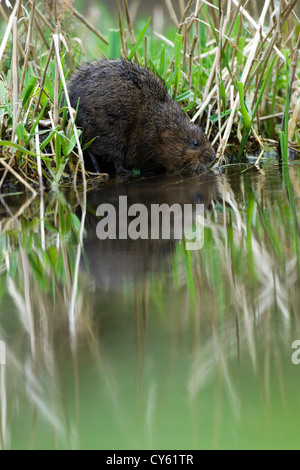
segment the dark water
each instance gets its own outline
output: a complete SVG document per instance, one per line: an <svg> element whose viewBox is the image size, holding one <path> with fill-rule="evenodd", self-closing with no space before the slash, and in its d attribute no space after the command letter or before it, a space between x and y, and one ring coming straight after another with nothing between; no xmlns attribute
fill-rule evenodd
<svg viewBox="0 0 300 470"><path fill-rule="evenodd" d="M179 449L226 448L299 448L300 392L300 365L294 364L299 356L291 344L300 338L298 220L300 209L299 163L292 163L285 170L267 161L263 172L252 171L244 172L237 166L225 167L220 174L185 176L122 177L89 189L87 193L70 189L58 190L32 200L25 195L1 195L0 277L0 359L7 364L0 365L1 428L0 441L2 448ZM171 239L142 240L122 239L99 240L96 231L99 220L95 214L99 204L110 204L118 210L120 196L127 196L128 207L138 203L150 210L151 204L198 204L204 204L204 246L198 250L187 250L186 242L174 239L174 227L171 222Z"/></svg>

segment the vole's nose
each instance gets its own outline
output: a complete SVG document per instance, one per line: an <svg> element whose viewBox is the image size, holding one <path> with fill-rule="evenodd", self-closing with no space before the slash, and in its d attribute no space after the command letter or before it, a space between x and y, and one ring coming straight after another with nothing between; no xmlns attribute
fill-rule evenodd
<svg viewBox="0 0 300 470"><path fill-rule="evenodd" d="M203 158L205 162L209 165L215 160L216 156L216 154L213 148L211 147L205 151L204 156L203 153L201 158Z"/></svg>
<svg viewBox="0 0 300 470"><path fill-rule="evenodd" d="M216 156L216 154L214 150L215 149L212 149L210 155L209 162L211 163L215 160Z"/></svg>
<svg viewBox="0 0 300 470"><path fill-rule="evenodd" d="M210 163L214 162L216 158L216 152L213 150L210 157Z"/></svg>

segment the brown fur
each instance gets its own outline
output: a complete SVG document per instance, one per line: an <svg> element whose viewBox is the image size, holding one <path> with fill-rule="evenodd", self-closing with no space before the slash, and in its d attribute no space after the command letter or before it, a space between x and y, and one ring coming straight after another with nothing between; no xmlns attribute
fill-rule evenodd
<svg viewBox="0 0 300 470"><path fill-rule="evenodd" d="M88 149L89 154L102 171L114 171L119 172L136 168L143 170L155 170L159 169L180 170L186 169L190 171L194 171L207 168L215 157L214 151L200 127L191 124L188 118L179 106L170 98L162 81L149 70L125 60L111 60L104 59L82 65L72 77L68 85L71 104L75 109L79 98L79 107L76 122L83 130L83 141L87 142L96 137Z"/></svg>

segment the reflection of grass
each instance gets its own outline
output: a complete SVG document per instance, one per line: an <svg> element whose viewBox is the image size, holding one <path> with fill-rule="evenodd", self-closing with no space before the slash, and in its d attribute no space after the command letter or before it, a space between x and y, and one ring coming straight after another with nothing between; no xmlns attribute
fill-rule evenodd
<svg viewBox="0 0 300 470"><path fill-rule="evenodd" d="M77 205L76 194L71 205L60 192L44 196L44 248L41 235L40 201L37 197L13 210L8 196L4 198L9 217L2 221L0 261L1 337L6 343L11 366L6 375L7 404L6 427L12 434L12 445L28 447L123 447L174 445L191 448L243 446L248 438L250 446L273 446L271 436L278 437L267 417L279 420L284 406L289 414L295 409L286 401L290 394L286 382L292 378L292 369L288 368L291 339L299 334L298 305L299 280L296 254L293 243L295 233L291 205L286 199L286 189L272 188L270 180L266 183L262 174L252 180L245 174L239 177L240 187L234 191L225 176L218 177L218 197L205 214L205 244L200 252L186 252L182 243L173 254L173 273L149 274L131 289L128 283L114 295L103 290L95 296L93 309L84 277L76 272L77 250L81 245L82 220L70 215L70 208ZM297 215L300 192L296 165L290 169L290 180ZM76 295L75 311L71 312L74 291ZM21 418L25 432L18 430ZM285 418L285 427L294 420ZM19 409L15 408L14 401L20 401ZM238 434L232 442L231 431ZM252 429L257 429L261 443ZM16 209L20 216L13 217Z"/></svg>
<svg viewBox="0 0 300 470"><path fill-rule="evenodd" d="M82 332L90 329L89 318L90 308L88 300L83 293L78 291L79 263L81 257L85 216L85 193L75 195L73 203L68 202L62 193L54 192L37 198L33 197L19 206L16 215L9 202L16 203L10 196L2 197L1 201L5 208L7 217L1 221L0 248L0 298L3 304L9 306L9 312L1 307L1 338L7 340L9 362L11 366L7 373L8 384L2 384L2 393L11 388L11 381L17 381L20 391L26 385L28 394L33 405L33 419L31 437L25 447L35 445L37 420L41 417L49 424L57 442L62 442L64 447L73 447L70 425L66 419L68 413L65 402L60 403L59 392L62 385L58 370L56 350L57 336L66 338L70 346L68 355L72 361L72 351L76 346L76 341ZM0 447L10 446L7 429L12 426L11 417L14 412L14 401L19 395L18 391L16 397L7 397L10 407L7 413L2 411L3 435L0 441ZM26 350L30 357L28 368L24 368L21 350ZM74 212L74 207L81 207L81 221ZM51 379L50 387L45 394L44 386L50 375ZM8 341L13 317L13 342ZM74 358L74 375L76 378L76 362ZM17 339L16 331L20 331L20 340ZM8 324L8 335L3 333ZM26 420L30 428L30 421L27 416ZM41 207L46 208L41 213Z"/></svg>
<svg viewBox="0 0 300 470"><path fill-rule="evenodd" d="M218 292L224 292L227 279L220 276L220 272L227 273L234 282L230 287L229 292L233 291L235 284L239 281L241 290L245 280L255 293L268 303L267 299L272 302L276 283L288 285L289 279L285 278L288 267L294 266L290 275L292 279L298 278L298 247L294 240L297 236L297 205L294 199L291 183L289 194L293 200L286 200L284 190L279 194L273 195L272 191L268 194L263 188L260 195L248 189L244 201L237 204L230 190L225 192L225 199L227 203L226 211L221 211L221 206L214 216L217 222L222 216L222 224L216 223L208 219L207 224L211 231L215 253L215 258L211 260L211 249L206 243L203 248L202 260L204 256L207 264L204 273L210 273L217 297ZM288 304L288 296L282 306ZM289 290L287 286L286 295ZM294 189L299 192L299 188Z"/></svg>
<svg viewBox="0 0 300 470"><path fill-rule="evenodd" d="M82 223L73 211L69 209L69 204L61 193L51 194L27 201L20 207L16 215L12 215L3 220L1 224L2 228L0 237L1 245L2 272L13 278L16 274L22 278L20 269L20 262L26 259L26 265L31 274L27 274L27 279L34 279L43 293L50 292L55 296L52 290L57 281L67 285L69 291L71 287L75 269L73 257L76 246L82 244ZM5 209L9 210L10 197L5 197ZM41 212L41 207L45 207L45 198L47 202L45 213Z"/></svg>
<svg viewBox="0 0 300 470"><path fill-rule="evenodd" d="M195 367L191 376L190 391L194 398L206 383L220 368L225 386L232 398L232 408L239 407L235 382L229 373L231 361L242 360L241 356L249 355L255 371L264 376L263 389L270 395L268 373L271 366L272 348L283 340L277 336L275 323L287 325L294 321L294 313L298 310L297 305L298 299L296 294L299 283L298 247L295 243L296 232L295 221L299 215L299 181L294 177L294 189L290 186L293 204L287 199L285 190L272 190L249 188L241 201L237 202L231 189L224 181L220 188L227 206L216 204L213 211L207 213L206 222L205 243L199 256L193 256L193 269L198 301L196 307L191 297L191 308L195 316L195 326L201 332L211 325L214 334L201 337L196 348ZM290 334L283 333L287 354L290 347ZM262 366L260 362L266 356L266 370L260 370ZM279 352L276 361L281 363L282 359ZM190 274L189 269L186 274L187 285ZM300 329L296 320L296 330ZM291 167L292 176L296 175Z"/></svg>
<svg viewBox="0 0 300 470"><path fill-rule="evenodd" d="M287 164L288 162L288 139L289 131L288 127L289 119L289 105L290 97L289 68L286 64L286 97L284 118L282 128L285 129L280 131L280 145L282 161L283 177L283 183L287 190L290 207L291 214L293 223L293 242L292 244L297 257L298 272L300 275L300 262L299 239L299 227L295 204L291 183L289 169Z"/></svg>
<svg viewBox="0 0 300 470"><path fill-rule="evenodd" d="M298 55L299 35L292 9L297 0L285 4L280 1L280 9L273 14L273 1L266 1L260 17L250 14L246 6L241 9L241 2L233 1L221 11L202 2L189 2L180 19L168 2L169 14L175 25L162 35L151 30L151 21L141 21L133 28L126 1L118 3L119 17L108 18L106 13L102 19L101 28L114 24L114 28L107 32L108 40L72 7L68 11L65 2L56 2L58 7L50 11L38 1L29 4L19 0L8 19L3 11L0 12L7 23L0 46L1 71L0 90L0 164L6 169L1 176L0 187L5 180L17 180L29 189L35 187L36 183L57 185L69 177L76 181L79 169L84 180L79 129L75 127L72 116L76 113L69 110L70 122L67 118L67 107L62 107L61 99L67 76L83 58L81 40L76 34L85 35L88 27L92 32L90 50L97 50L97 59L101 53L111 58L125 57L148 66L163 78L170 93L195 120L203 121L206 132L218 149L220 158L230 154L229 142L233 147L232 154L241 157L252 132L257 142L254 146L254 150L262 145L262 137L281 140L283 154L286 158L288 144L296 140L300 106L296 88L292 96L294 78L299 75ZM285 135L279 136L280 123L285 120ZM273 22L266 24L267 13ZM26 12L19 22L20 11ZM74 28L75 17L79 25Z"/></svg>

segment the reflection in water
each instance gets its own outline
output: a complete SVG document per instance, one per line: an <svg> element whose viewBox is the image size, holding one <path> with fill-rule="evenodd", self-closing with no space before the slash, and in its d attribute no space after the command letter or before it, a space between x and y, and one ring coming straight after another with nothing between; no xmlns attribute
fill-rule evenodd
<svg viewBox="0 0 300 470"><path fill-rule="evenodd" d="M0 340L6 345L6 365L0 365L1 427L0 442L1 448L150 448L191 449L195 448L296 447L299 439L297 423L300 416L298 401L299 380L296 367L291 362L291 343L300 337L299 312L299 265L291 202L279 169L271 167L264 173L241 173L240 168L230 167L228 173L180 177L118 178L87 193L59 192L45 196L43 225L40 221L41 200L36 199L1 197L0 270ZM184 242L173 240L99 240L96 236L96 208L103 203L117 204L119 195L128 196L128 205L135 203L205 204L205 242L201 251L186 251ZM295 212L299 216L299 165L290 166L290 179L293 191Z"/></svg>
<svg viewBox="0 0 300 470"><path fill-rule="evenodd" d="M151 205L155 204L172 206L179 203L184 213L184 204L191 204L194 209L196 204L203 204L206 209L211 206L212 202L221 197L218 191L218 178L214 175L200 177L196 176L190 177L175 177L171 178L166 176L138 179L124 179L121 183L108 185L88 194L88 205L89 211L86 224L87 236L85 240L85 250L89 263L89 269L99 287L108 289L119 288L127 280L142 280L152 271L158 271L169 266L178 241L173 239L152 239L149 229L149 239L143 239L133 240L129 237L123 240L118 237L114 239L99 240L96 233L96 226L100 219L95 215L99 205L104 203L109 204L116 208L118 220L119 196L126 196L128 207L137 203L142 204L147 209L149 216L148 222L150 227ZM171 216L171 237L174 232L174 220Z"/></svg>

